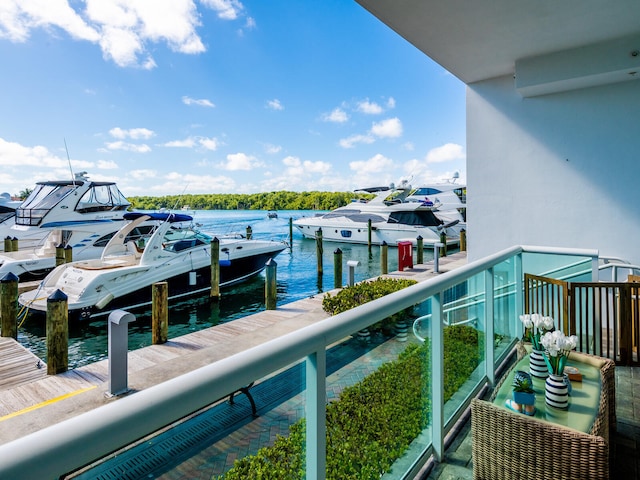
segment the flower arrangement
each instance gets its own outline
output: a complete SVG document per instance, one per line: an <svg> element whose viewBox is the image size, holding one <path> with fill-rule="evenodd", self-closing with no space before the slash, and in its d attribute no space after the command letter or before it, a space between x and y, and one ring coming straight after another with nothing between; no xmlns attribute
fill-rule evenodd
<svg viewBox="0 0 640 480"><path fill-rule="evenodd" d="M542 350L541 339L542 335L554 329L554 321L552 317L542 315L537 313L525 314L519 317L525 328L524 339L531 341L532 345L535 350Z"/></svg>
<svg viewBox="0 0 640 480"><path fill-rule="evenodd" d="M567 336L561 331L557 330L552 332L548 332L543 335L540 341L545 351L544 357L550 374L558 375L562 375L571 351L576 348L578 340L576 335Z"/></svg>

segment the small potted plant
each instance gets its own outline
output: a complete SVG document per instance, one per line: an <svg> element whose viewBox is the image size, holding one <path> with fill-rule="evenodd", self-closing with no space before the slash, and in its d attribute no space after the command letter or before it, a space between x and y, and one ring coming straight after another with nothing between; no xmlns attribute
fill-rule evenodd
<svg viewBox="0 0 640 480"><path fill-rule="evenodd" d="M519 408L513 408L528 415L533 415L535 412L535 394L533 389L533 385L531 377L529 373L522 371L517 371L514 377L513 386L513 402L511 403L512 407L519 406Z"/></svg>

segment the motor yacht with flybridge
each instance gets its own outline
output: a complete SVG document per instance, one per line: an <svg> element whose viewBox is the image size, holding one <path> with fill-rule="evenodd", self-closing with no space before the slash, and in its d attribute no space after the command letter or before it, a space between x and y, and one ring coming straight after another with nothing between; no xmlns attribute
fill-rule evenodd
<svg viewBox="0 0 640 480"><path fill-rule="evenodd" d="M339 242L367 244L369 240L369 220L371 224L371 244L379 245L385 242L390 246L396 246L399 241L410 241L416 245L418 235L422 237L424 244L433 244L441 240L440 236L443 231L447 238L447 243L458 243L461 230L467 227L463 217L458 209L460 202L456 204L452 201L445 206L440 202L406 201L413 188L404 180L399 186L377 187L362 189L356 191L375 195L373 199L366 201L353 201L349 204L326 213L297 219L293 223L305 237L314 239L318 229L322 229L322 239Z"/></svg>
<svg viewBox="0 0 640 480"><path fill-rule="evenodd" d="M210 291L211 285L211 251L214 235L196 230L190 215L175 213L128 212L123 216L127 222L110 240L99 259L72 262L58 266L43 280L38 288L20 295L18 302L30 312L46 313L48 296L59 290L66 294L70 319L80 319L107 313L117 308L134 309L151 303L153 283L167 281L169 299L189 296ZM287 247L286 243L267 240L248 239L240 235L219 238L220 287L235 284L258 274L264 269L268 260L275 257ZM131 233L145 222L160 222L150 234L135 241L131 238Z"/></svg>

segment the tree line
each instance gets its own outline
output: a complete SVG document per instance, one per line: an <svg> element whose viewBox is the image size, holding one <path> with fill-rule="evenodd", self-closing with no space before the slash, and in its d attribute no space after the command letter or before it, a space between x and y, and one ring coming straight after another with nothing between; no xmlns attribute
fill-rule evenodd
<svg viewBox="0 0 640 480"><path fill-rule="evenodd" d="M357 195L352 192L323 192L319 191L303 192L278 191L248 194L199 194L171 195L159 197L145 196L128 197L134 208L142 210L157 210L162 208L175 210L186 206L190 209L199 210L235 210L239 209L252 210L331 210L348 204L355 198L372 198L374 195Z"/></svg>

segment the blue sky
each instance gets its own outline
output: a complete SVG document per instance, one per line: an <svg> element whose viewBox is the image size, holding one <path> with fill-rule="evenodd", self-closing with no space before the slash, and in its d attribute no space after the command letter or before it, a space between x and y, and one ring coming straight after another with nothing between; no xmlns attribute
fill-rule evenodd
<svg viewBox="0 0 640 480"><path fill-rule="evenodd" d="M16 193L42 180L70 178L65 140L73 172L86 171L92 180L117 182L125 196L212 193L249 193L279 190L344 191L411 178L412 185L445 180L457 171L462 181L466 181L464 85L352 0L244 0L3 0L0 4L0 192Z"/></svg>

